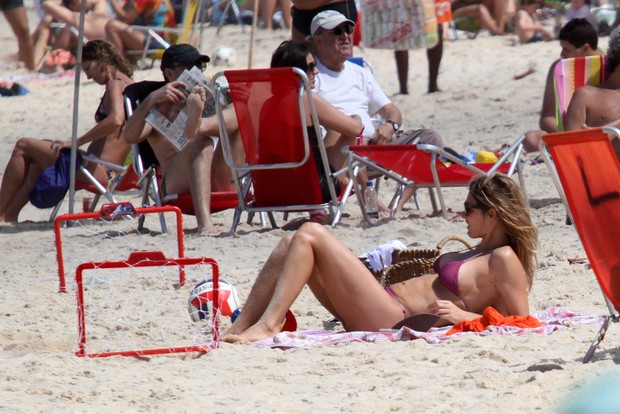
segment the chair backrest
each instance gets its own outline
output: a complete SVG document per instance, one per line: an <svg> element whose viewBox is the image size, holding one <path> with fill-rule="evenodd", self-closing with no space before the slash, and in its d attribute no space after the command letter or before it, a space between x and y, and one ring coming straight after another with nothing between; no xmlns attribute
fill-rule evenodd
<svg viewBox="0 0 620 414"><path fill-rule="evenodd" d="M571 99L575 90L584 85L599 85L606 81L608 77L608 73L606 69L606 55L591 56L563 59L558 62L554 69L554 83L555 95L557 131L564 131L564 118Z"/></svg>
<svg viewBox="0 0 620 414"><path fill-rule="evenodd" d="M254 195L254 206L260 207L319 205L325 202L324 196L334 201L337 197L333 184L328 178L329 168L318 126L318 122L306 76L302 71L292 68L274 68L225 71L215 77L225 76L227 82L239 125L239 131L245 152L245 162L240 165L235 163L227 147L228 135L224 137L223 143L227 162L235 171L250 171ZM303 103L304 93L310 102L314 126L306 126L306 110ZM321 180L327 190L325 195L321 187ZM218 105L218 114L223 109ZM225 128L219 127L224 134Z"/></svg>
<svg viewBox="0 0 620 414"><path fill-rule="evenodd" d="M140 103L152 92L165 85L166 81L142 81L131 84L124 89L125 103L125 115L128 119ZM148 141L144 140L136 145L134 145L132 149L134 157L134 167L137 171L138 175L141 176L143 172L143 167L157 166L159 163Z"/></svg>
<svg viewBox="0 0 620 414"><path fill-rule="evenodd" d="M620 309L620 256L618 252L618 234L620 234L620 166L612 147L609 138L600 128L556 133L544 135L542 139L550 153L563 189L567 206L571 213L574 224L594 272L604 293L616 309Z"/></svg>

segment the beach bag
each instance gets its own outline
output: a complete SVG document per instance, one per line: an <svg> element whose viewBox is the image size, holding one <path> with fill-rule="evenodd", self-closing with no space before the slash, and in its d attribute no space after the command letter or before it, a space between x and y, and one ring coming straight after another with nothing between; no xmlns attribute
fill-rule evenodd
<svg viewBox="0 0 620 414"><path fill-rule="evenodd" d="M391 264L380 271L374 271L369 268L375 277L383 286L387 286L410 279L410 278L435 273L433 266L435 261L440 255L444 246L451 241L457 241L463 244L468 249L473 248L467 241L458 236L447 236L438 243L436 248L430 249L411 248L393 251Z"/></svg>
<svg viewBox="0 0 620 414"><path fill-rule="evenodd" d="M362 0L361 4L362 34L363 45L370 48L400 50L424 48L431 48L439 42L437 18L435 12L435 0Z"/></svg>
<svg viewBox="0 0 620 414"><path fill-rule="evenodd" d="M71 151L68 149L64 149L59 154L57 161L52 165L46 168L38 177L34 186L29 193L29 200L35 207L43 209L54 207L65 197L70 185L70 173ZM82 162L81 152L77 152L76 166L79 166Z"/></svg>

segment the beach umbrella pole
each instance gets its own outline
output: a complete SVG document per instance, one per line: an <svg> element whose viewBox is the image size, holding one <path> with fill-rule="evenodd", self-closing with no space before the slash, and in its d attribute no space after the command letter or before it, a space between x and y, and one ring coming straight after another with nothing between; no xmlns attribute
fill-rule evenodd
<svg viewBox="0 0 620 414"><path fill-rule="evenodd" d="M75 183L76 168L77 142L79 103L80 81L81 72L82 52L84 33L84 26L86 7L86 1L81 2L77 53L74 81L73 112L72 123L72 140L70 163L70 176L69 199L69 212L71 215L74 211Z"/></svg>

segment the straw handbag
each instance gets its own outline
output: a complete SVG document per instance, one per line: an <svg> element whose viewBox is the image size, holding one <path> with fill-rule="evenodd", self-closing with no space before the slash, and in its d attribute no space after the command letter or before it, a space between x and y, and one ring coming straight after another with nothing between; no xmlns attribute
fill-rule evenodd
<svg viewBox="0 0 620 414"><path fill-rule="evenodd" d="M457 236L448 236L440 241L435 249L415 249L395 250L392 254L392 264L380 272L373 272L378 281L384 286L388 286L392 284L407 280L413 277L434 273L433 266L434 262L440 255L441 251L446 244L451 241L460 241L466 248L471 249L472 247L467 241Z"/></svg>

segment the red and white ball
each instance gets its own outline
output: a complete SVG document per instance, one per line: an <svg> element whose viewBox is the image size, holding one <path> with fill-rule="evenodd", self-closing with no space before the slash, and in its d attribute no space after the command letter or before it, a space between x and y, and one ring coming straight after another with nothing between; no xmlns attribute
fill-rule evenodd
<svg viewBox="0 0 620 414"><path fill-rule="evenodd" d="M195 286L190 293L188 300L188 311L193 322L197 322L209 318L212 313L213 305L213 299L214 293L212 280L208 279L201 282ZM235 287L227 281L219 279L219 290L218 294L220 314L228 317L232 316L233 312L241 307L242 304L240 296Z"/></svg>

